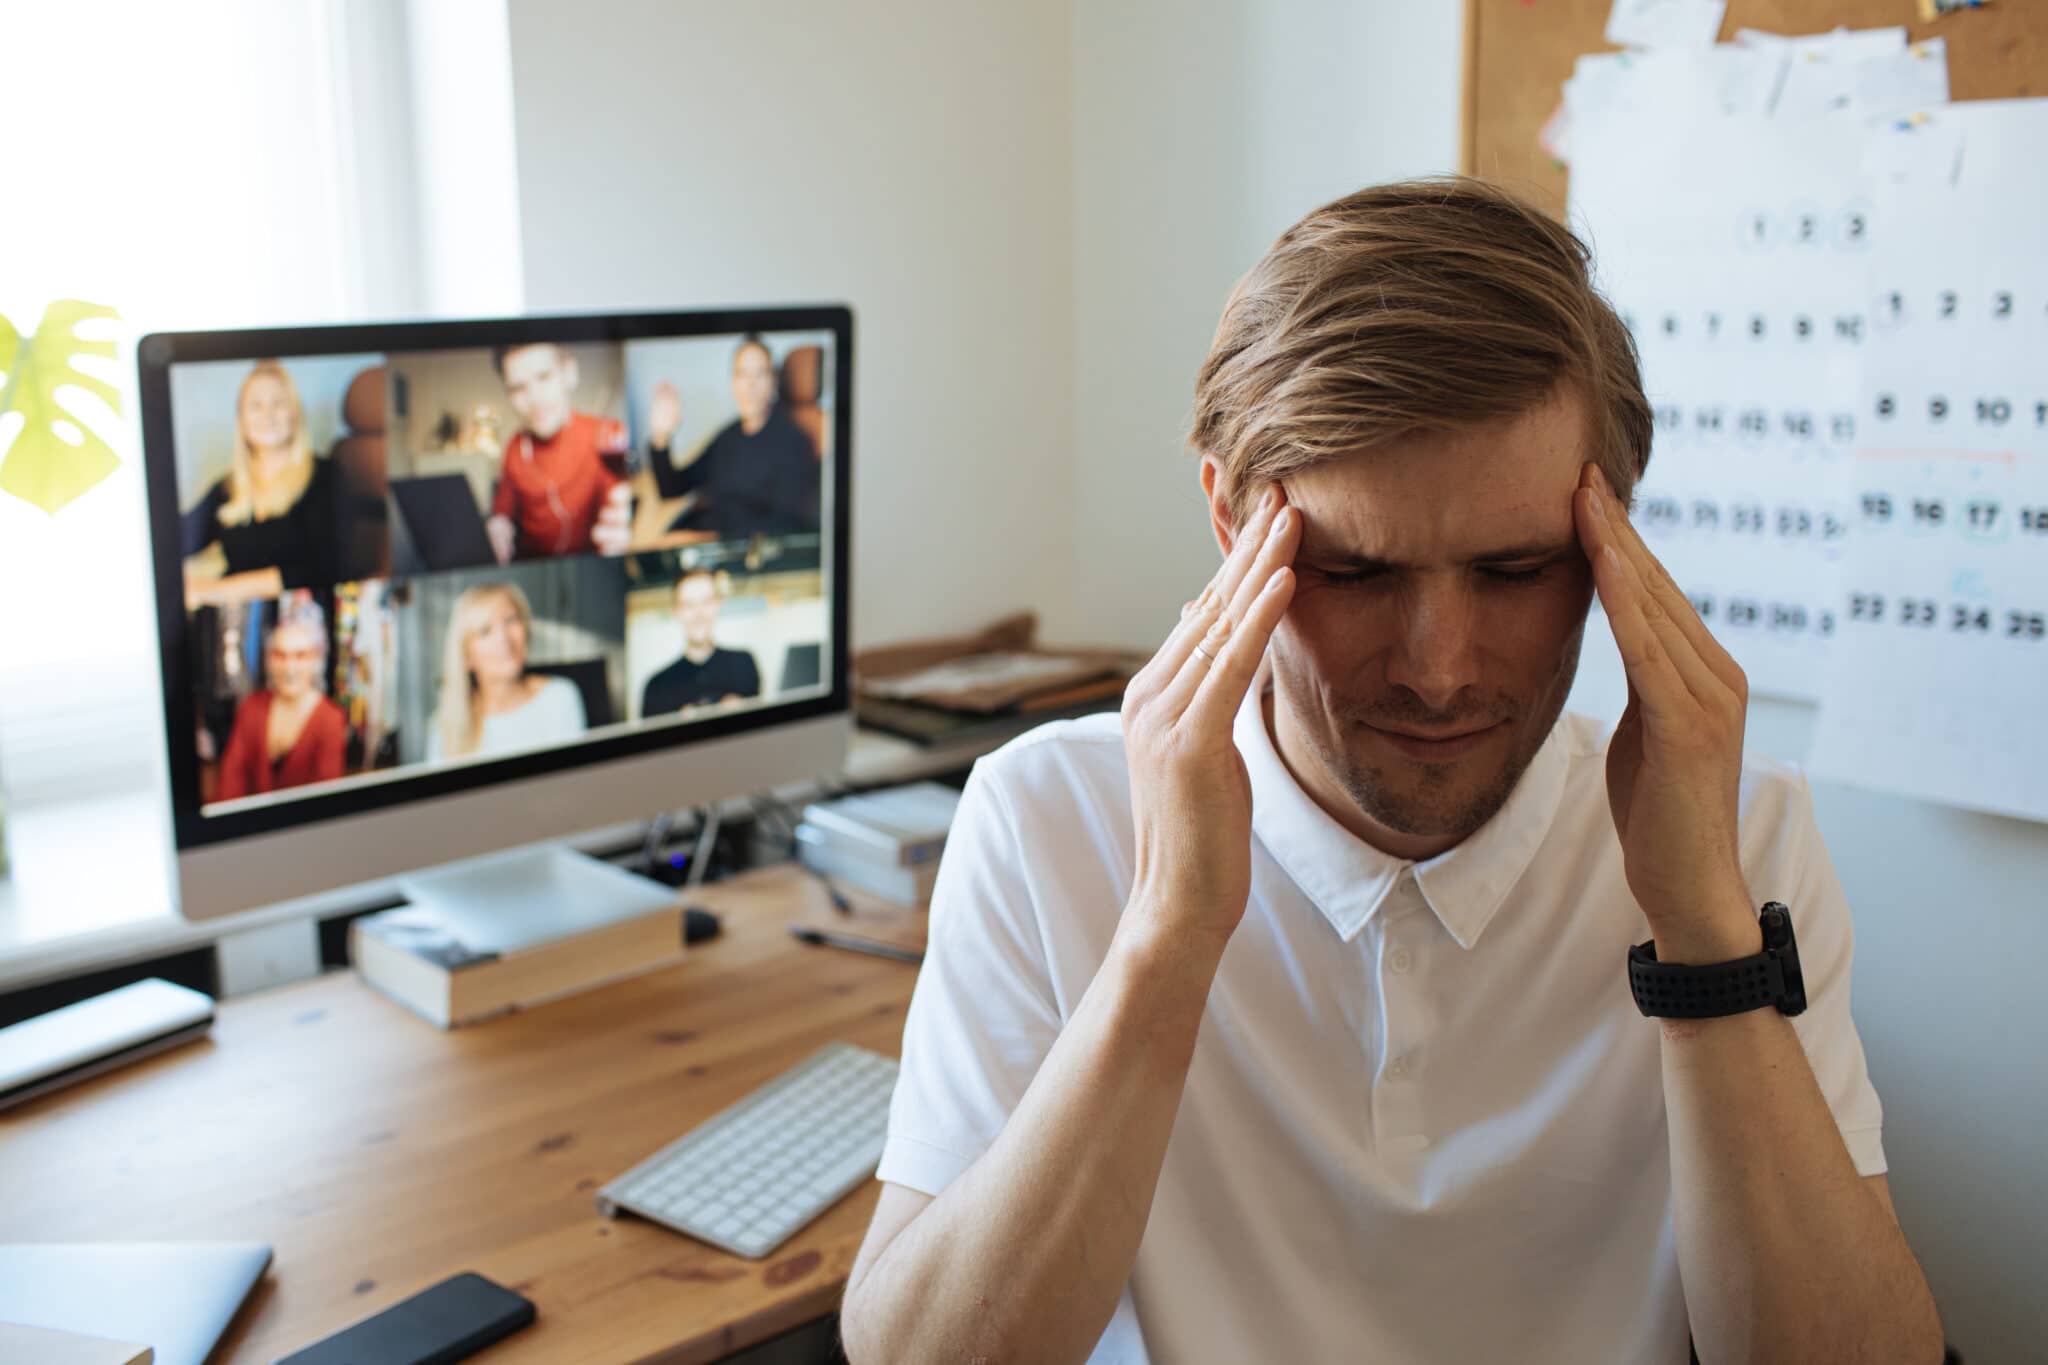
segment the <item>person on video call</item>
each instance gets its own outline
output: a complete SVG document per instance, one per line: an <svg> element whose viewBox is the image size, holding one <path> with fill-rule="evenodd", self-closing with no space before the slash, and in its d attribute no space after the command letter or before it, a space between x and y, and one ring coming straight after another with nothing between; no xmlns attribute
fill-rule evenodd
<svg viewBox="0 0 2048 1365"><path fill-rule="evenodd" d="M1798 769L1743 751L1746 678L1628 522L1653 430L1631 337L1591 284L1588 252L1566 227L1491 185L1448 178L1366 189L1318 209L1284 233L1233 291L1197 382L1191 440L1221 566L1127 690L1120 713L1045 725L979 762L962 796L930 905L931 940L906 1019L874 1214L844 1295L841 1325L848 1360L1602 1362L1728 1361L1941 1361L1936 1305L1889 1202L1880 1110L1850 1011L1851 918ZM1789 903L1807 1006L1795 1019L1771 971L1737 966L1742 983L1692 1019L1631 991L1631 973L1752 961L1764 951L1767 901ZM1629 701L1615 728L1563 711L1596 594L1626 667Z"/></svg>
<svg viewBox="0 0 2048 1365"><path fill-rule="evenodd" d="M758 667L750 652L718 647L714 639L721 606L716 576L707 569L686 572L674 587L674 611L684 635L683 655L650 678L643 691L642 716L649 717L704 705L732 703L757 697L761 691Z"/></svg>
<svg viewBox="0 0 2048 1365"><path fill-rule="evenodd" d="M533 343L493 349L493 360L521 426L507 441L486 531L498 561L589 553L622 554L630 538L631 498L624 471L629 439L623 422L573 410L571 399L579 378L576 359L554 343Z"/></svg>
<svg viewBox="0 0 2048 1365"><path fill-rule="evenodd" d="M343 777L349 727L342 709L323 692L330 645L323 612L315 602L286 602L264 646L266 686L240 701L222 758L214 798L226 800Z"/></svg>
<svg viewBox="0 0 2048 1365"><path fill-rule="evenodd" d="M524 751L573 739L588 729L581 691L567 679L527 671L532 614L528 598L515 583L478 584L462 592L451 615L443 655L439 703L428 731L427 758L431 761Z"/></svg>
<svg viewBox="0 0 2048 1365"><path fill-rule="evenodd" d="M300 397L289 372L273 360L259 361L242 382L237 396L234 444L229 470L182 519L182 546L188 581L207 599L240 600L275 596L302 586L328 586L337 580L339 557L338 501L332 467L313 453Z"/></svg>
<svg viewBox="0 0 2048 1365"><path fill-rule="evenodd" d="M713 436L695 460L678 468L669 446L682 420L680 397L673 383L663 380L653 391L649 413L651 463L660 495L668 499L695 492L703 495L678 524L678 529L710 529L726 540L814 531L818 528L818 490L821 472L816 445L777 404L777 379L772 357L764 341L751 334L739 343L732 358L731 387L738 416Z"/></svg>

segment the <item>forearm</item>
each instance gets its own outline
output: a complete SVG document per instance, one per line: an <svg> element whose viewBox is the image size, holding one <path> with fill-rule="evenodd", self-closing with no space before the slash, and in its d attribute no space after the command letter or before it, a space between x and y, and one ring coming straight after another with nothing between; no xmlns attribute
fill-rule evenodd
<svg viewBox="0 0 2048 1365"><path fill-rule="evenodd" d="M1731 1362L1878 1362L1935 1365L1944 1354L1940 1325L1927 1283L1892 1214L1856 1170L1790 1021L1776 1010L1756 1010L1715 1019L1665 1021L1662 1051L1665 1100L1670 1131L1677 1253L1696 1347L1703 1365ZM1757 952L1761 941L1719 945L1660 942L1659 960L1723 961Z"/></svg>
<svg viewBox="0 0 2048 1365"><path fill-rule="evenodd" d="M1219 954L1209 948L1122 933L994 1144L894 1238L850 1295L841 1321L850 1359L862 1361L991 1360L1084 1361L1113 1315L1146 1225Z"/></svg>
<svg viewBox="0 0 2048 1365"><path fill-rule="evenodd" d="M665 499L679 497L697 490L703 479L708 459L700 458L680 467L674 463L672 447L666 442L650 444L648 466L653 472L658 494Z"/></svg>

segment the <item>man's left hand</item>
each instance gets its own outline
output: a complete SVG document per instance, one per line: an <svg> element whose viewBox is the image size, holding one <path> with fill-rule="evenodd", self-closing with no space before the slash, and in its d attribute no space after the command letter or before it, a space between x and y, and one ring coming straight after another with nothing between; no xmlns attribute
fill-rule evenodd
<svg viewBox="0 0 2048 1365"><path fill-rule="evenodd" d="M1629 700L1609 745L1606 768L1611 813L1623 848L1625 877L1652 929L1662 961L1716 962L1754 954L1761 942L1739 862L1738 799L1747 699L1746 677L1638 534L1596 465L1586 464L1574 500L1575 523L1625 667Z"/></svg>

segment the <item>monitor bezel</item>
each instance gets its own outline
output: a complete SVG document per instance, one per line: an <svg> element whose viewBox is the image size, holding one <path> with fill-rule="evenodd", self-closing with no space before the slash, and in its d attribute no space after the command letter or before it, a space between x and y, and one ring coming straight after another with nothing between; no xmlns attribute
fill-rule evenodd
<svg viewBox="0 0 2048 1365"><path fill-rule="evenodd" d="M851 307L841 304L574 314L487 319L152 333L138 340L136 352L173 834L179 852L634 757L851 711L848 659L851 589L849 540L854 361ZM207 815L201 809L198 754L191 742L198 713L188 682L190 644L185 602L178 479L170 397L170 369L176 364L363 353L396 354L435 349L469 349L527 342L599 343L703 336L828 330L834 335L834 445L830 465L830 685L826 694L682 723L634 729L556 748L349 785L285 801Z"/></svg>

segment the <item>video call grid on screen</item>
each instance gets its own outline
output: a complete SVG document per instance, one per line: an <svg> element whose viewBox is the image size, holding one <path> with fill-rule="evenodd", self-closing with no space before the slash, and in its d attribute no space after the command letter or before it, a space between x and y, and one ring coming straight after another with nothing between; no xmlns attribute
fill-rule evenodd
<svg viewBox="0 0 2048 1365"><path fill-rule="evenodd" d="M152 335L139 348L167 719L171 743L174 818L182 848L845 709L846 544L852 320L841 307Z"/></svg>

